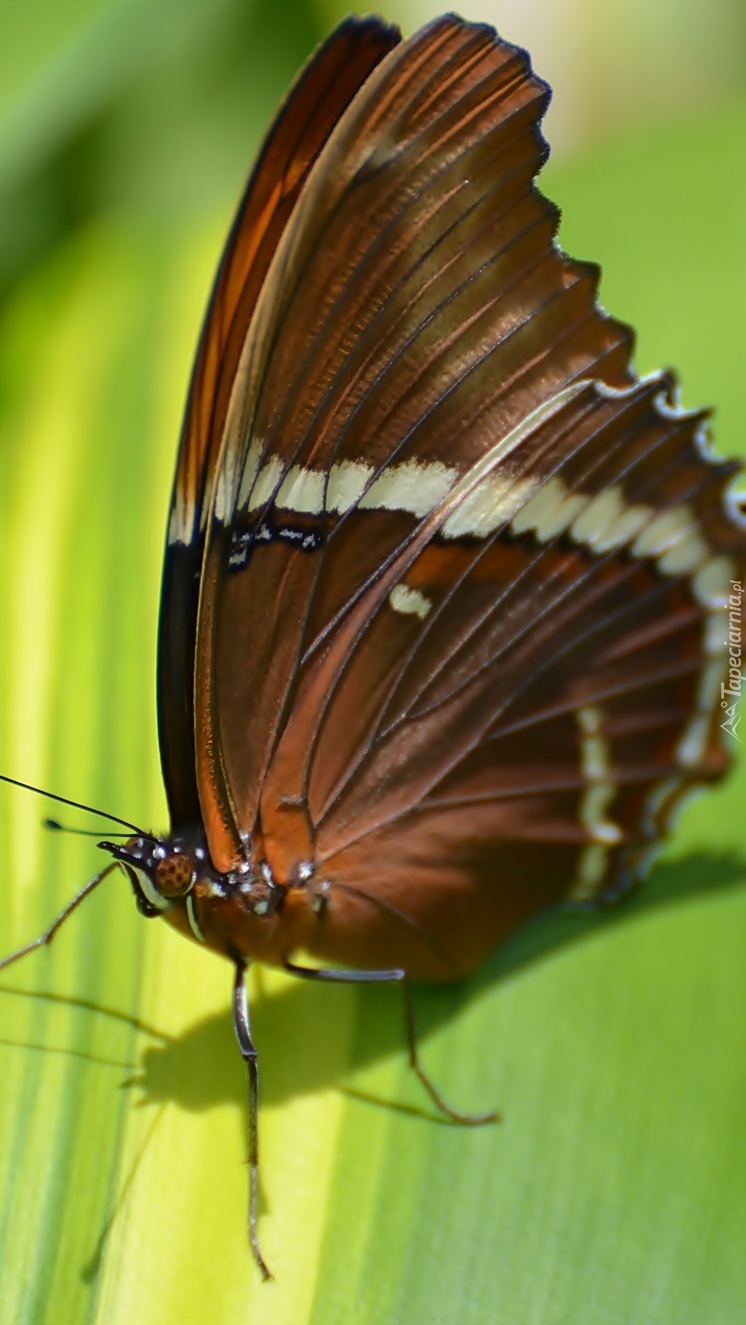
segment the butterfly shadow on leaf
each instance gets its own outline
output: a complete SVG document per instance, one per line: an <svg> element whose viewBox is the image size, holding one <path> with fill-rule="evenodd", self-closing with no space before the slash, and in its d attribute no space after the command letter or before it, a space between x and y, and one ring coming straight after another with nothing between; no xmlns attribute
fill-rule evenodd
<svg viewBox="0 0 746 1325"><path fill-rule="evenodd" d="M290 1098L331 1087L345 1088L345 1078L406 1050L401 990L393 986L358 987L321 985L289 980L277 991L255 998L252 1020L262 1068L262 1103L276 1105ZM623 903L600 912L566 908L542 916L522 927L472 978L453 985L418 985L415 990L419 1042L424 1043L438 1028L457 1018L461 1010L496 986L571 945L596 939L614 926L644 923L650 912L746 886L746 862L734 854L717 854L700 851L678 860L659 864L641 890ZM232 1100L243 1109L246 1104L245 1072L236 1048L228 999L224 1011L199 1020L181 1035L165 1043L149 1044L142 1053L140 1070L123 1084L142 1090L142 1104L171 1100L189 1111L202 1111ZM421 1112L431 1114L431 1106L424 1100Z"/></svg>

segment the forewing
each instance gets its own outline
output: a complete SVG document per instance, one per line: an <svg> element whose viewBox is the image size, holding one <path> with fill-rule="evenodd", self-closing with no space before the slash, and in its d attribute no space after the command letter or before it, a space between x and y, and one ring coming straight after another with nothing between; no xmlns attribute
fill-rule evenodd
<svg viewBox="0 0 746 1325"><path fill-rule="evenodd" d="M400 40L398 30L375 18L346 20L303 68L271 128L246 187L222 257L201 334L189 392L178 455L163 576L158 653L158 705L161 757L172 822L177 826L200 818L195 778L193 676L199 571L204 547L204 528L215 467L239 360L255 305L270 263L309 172L342 113L376 64Z"/></svg>
<svg viewBox="0 0 746 1325"><path fill-rule="evenodd" d="M595 303L597 269L571 262L555 247L556 211L536 190L532 180L547 153L538 126L549 96L522 52L499 40L491 30L450 16L428 26L385 57L343 116L315 164L275 253L242 352L222 447L204 565L197 651L197 759L200 797L214 861L223 869L242 857L248 837L256 835L262 786L295 700L306 655L339 621L389 559L396 558L421 519L492 447L571 383L594 376L620 388L630 383L628 330L601 313Z"/></svg>

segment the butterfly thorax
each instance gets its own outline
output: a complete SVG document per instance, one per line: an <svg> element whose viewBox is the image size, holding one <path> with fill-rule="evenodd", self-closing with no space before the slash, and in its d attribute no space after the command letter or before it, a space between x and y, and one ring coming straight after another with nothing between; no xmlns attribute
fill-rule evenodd
<svg viewBox="0 0 746 1325"><path fill-rule="evenodd" d="M324 891L313 886L312 867L300 872L292 885L278 884L266 859L251 859L228 871L221 871L213 865L203 830L196 827L164 837L135 835L123 845L108 842L100 844L121 863L130 880L139 911L147 917L161 916L181 932L227 956L251 957L279 965L301 936L295 934L297 918L301 912L317 916L324 907Z"/></svg>

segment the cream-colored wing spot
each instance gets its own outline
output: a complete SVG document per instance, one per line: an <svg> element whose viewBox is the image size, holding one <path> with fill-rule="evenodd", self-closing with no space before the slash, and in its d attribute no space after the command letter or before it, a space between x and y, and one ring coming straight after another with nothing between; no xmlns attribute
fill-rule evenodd
<svg viewBox="0 0 746 1325"><path fill-rule="evenodd" d="M393 588L389 595L389 604L395 612L405 615L413 615L423 620L428 616L432 606L431 600L419 590L411 588L402 582Z"/></svg>
<svg viewBox="0 0 746 1325"><path fill-rule="evenodd" d="M576 901L589 901L595 896L605 877L609 861L609 848L623 840L622 828L608 817L609 808L617 793L617 786L611 774L611 755L610 746L602 731L604 718L603 712L597 705L580 707L576 713L580 739L580 759L583 776L587 784L580 801L579 818L590 839L589 844L582 849L575 882L570 892L570 899Z"/></svg>

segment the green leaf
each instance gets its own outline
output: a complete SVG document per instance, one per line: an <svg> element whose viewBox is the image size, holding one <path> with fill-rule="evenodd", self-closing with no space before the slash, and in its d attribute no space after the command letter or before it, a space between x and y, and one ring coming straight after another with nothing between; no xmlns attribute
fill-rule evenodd
<svg viewBox="0 0 746 1325"><path fill-rule="evenodd" d="M258 969L251 980L255 1033L261 1056L262 1246L277 1279L264 1286L250 1260L246 1236L246 1080L230 1028L229 966L136 913L124 881L112 876L47 949L0 976L0 1319L2 1325L261 1322L447 1325L628 1325L742 1321L746 1279L739 1231L746 1220L746 1065L742 1027L746 990L746 875L743 813L746 765L691 809L639 899L599 921L557 914L526 928L466 986L419 991L422 1059L448 1098L463 1109L502 1108L502 1126L468 1131L440 1122L408 1071L397 991L316 988ZM154 827L166 825L154 722L154 643L162 543L182 396L219 236L95 227L56 255L6 310L0 330L0 766L3 771ZM554 176L550 190L566 208L563 244L576 255L604 260L603 303L641 326L639 368L675 361L683 368L686 404L720 401L720 448L743 451L744 179L737 170L746 124L742 110L614 149ZM0 952L35 937L100 863L93 841L43 833L44 802L6 787L0 794Z"/></svg>
<svg viewBox="0 0 746 1325"><path fill-rule="evenodd" d="M0 297L73 231L101 213L205 217L208 206L231 206L262 129L295 72L322 33L311 0L283 0L283 23L279 23L271 0L91 0L3 0L0 51Z"/></svg>

